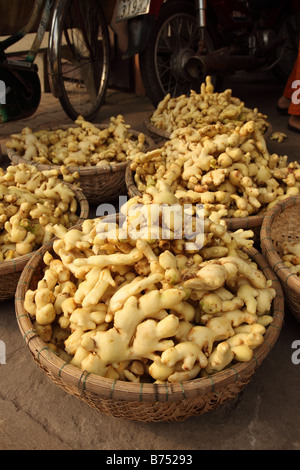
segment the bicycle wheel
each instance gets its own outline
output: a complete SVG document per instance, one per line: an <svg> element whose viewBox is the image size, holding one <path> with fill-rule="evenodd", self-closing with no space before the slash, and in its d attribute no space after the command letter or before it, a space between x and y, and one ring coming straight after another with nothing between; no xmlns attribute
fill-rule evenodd
<svg viewBox="0 0 300 470"><path fill-rule="evenodd" d="M93 120L103 103L108 83L110 60L110 47L108 27L103 13L97 0L68 0L64 2L58 1L54 9L49 44L49 61L51 72L53 94L58 97L64 110L70 118L74 120L80 115L87 120Z"/></svg>
<svg viewBox="0 0 300 470"><path fill-rule="evenodd" d="M139 54L141 77L148 97L155 107L164 97L168 92L173 98L182 94L189 94L190 90L192 89L198 92L203 80L192 77L185 68L186 60L197 53L201 36L195 12L194 3L190 3L186 1L174 0L163 4L161 11L148 41L146 48ZM217 43L216 32L209 22L206 29L204 40L202 41L205 45L203 53L211 52L217 48ZM213 85L216 85L217 77L213 77Z"/></svg>

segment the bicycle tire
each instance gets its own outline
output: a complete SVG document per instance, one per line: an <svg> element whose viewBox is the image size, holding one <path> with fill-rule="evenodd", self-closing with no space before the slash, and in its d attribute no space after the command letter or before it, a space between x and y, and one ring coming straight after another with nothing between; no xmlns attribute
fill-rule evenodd
<svg viewBox="0 0 300 470"><path fill-rule="evenodd" d="M185 75L178 65L180 62L180 54L184 54L184 48L192 50L196 52L199 39L197 36L197 19L195 14L194 3L178 0L173 0L163 4L158 18L149 38L146 48L139 54L140 70L142 80L147 96L155 108L168 92L173 98L182 94L189 94L191 89L199 92L202 81L190 79ZM206 32L211 50L216 50L218 43L218 36L211 23L208 21ZM174 35L168 44L163 36L168 28L174 31L182 31L185 36L189 38L184 41ZM213 80L215 87L219 79L216 75ZM185 34L183 26L186 28L185 32L188 32L189 27L192 34ZM192 44L191 37L196 37ZM165 44L160 45L160 41L165 41ZM165 78L163 83L162 77L163 73ZM176 22L180 22L180 28Z"/></svg>
<svg viewBox="0 0 300 470"><path fill-rule="evenodd" d="M105 17L97 0L85 0L84 2L76 0L68 0L64 2L58 2L54 12L49 47L52 81L53 94L58 97L62 107L66 113L73 121L80 115L91 121L95 118L104 101L107 88L110 66L110 44L108 28Z"/></svg>

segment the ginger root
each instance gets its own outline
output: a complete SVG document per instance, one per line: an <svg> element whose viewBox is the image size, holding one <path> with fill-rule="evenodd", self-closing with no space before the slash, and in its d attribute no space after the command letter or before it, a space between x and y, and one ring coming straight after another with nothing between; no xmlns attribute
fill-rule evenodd
<svg viewBox="0 0 300 470"><path fill-rule="evenodd" d="M129 208L133 206L131 200L122 211L126 214L124 222L106 222L102 218L83 221L81 230L71 229L67 231L54 227L57 237L53 245L53 255L48 252L44 255L45 271L35 290L27 290L24 305L50 347L72 364L89 372L110 378L136 382L174 382L190 380L196 377L214 373L237 361L247 361L251 359L254 348L263 342L267 325L272 322L271 309L275 293L271 283L242 249L252 245L252 232L239 230L231 235L220 217L205 218L203 227L204 233L202 249L186 249L191 240L161 237L151 238L151 230L149 236L135 238L130 236L128 220L133 218ZM169 233L175 231L174 218L169 225ZM159 223L162 214L158 211L154 220ZM140 209L144 216L147 212L143 204ZM168 191L166 186L164 196L168 200Z"/></svg>
<svg viewBox="0 0 300 470"><path fill-rule="evenodd" d="M161 197L166 201L165 187L169 188L169 201L175 197L181 205L202 205L207 216L216 212L227 218L241 218L264 213L280 201L290 196L299 194L300 186L300 165L297 161L288 163L287 155L270 154L263 133L266 126L260 119L257 112L243 114L233 119L228 118L235 108L240 111L240 105L236 102L234 106L230 106L230 114L223 113L224 109L213 118L208 114L211 109L208 105L203 108L206 99L223 100L222 94L207 92L204 85L199 100L193 91L189 98L183 96L175 99L182 103L197 102L205 116L205 123L181 118L172 129L169 138L160 148L146 152L134 152L127 155L136 187L144 198L144 202L158 202ZM175 109L181 110L191 117L192 112L186 112L189 105L177 106L170 97L166 97L153 115L153 122L162 124L161 115L176 118ZM231 98L230 93L224 91L224 95ZM221 120L222 115L227 117Z"/></svg>
<svg viewBox="0 0 300 470"><path fill-rule="evenodd" d="M207 75L205 83L201 84L200 94L192 89L189 96L183 95L172 98L168 93L164 98L157 106L150 118L151 124L159 129L170 133L181 127L192 127L196 129L219 122L223 124L241 125L248 121L255 121L263 133L268 126L267 117L259 112L257 108L253 109L247 108L243 102L238 98L232 96L232 89L227 89L220 93L214 92L214 88L211 82L211 77Z"/></svg>
<svg viewBox="0 0 300 470"><path fill-rule="evenodd" d="M130 130L130 125L126 124L122 115L110 117L110 121L106 128L102 129L87 121L82 116L78 116L75 122L76 126L67 129L47 130L41 130L33 132L30 128L26 127L18 134L13 134L6 144L7 148L13 149L30 164L32 162L36 162L44 164L63 166L63 173L66 181L66 170L72 167L90 167L107 165L111 163L118 163L126 161L126 156L128 151L133 152L141 151L147 147L145 135L140 132L136 138Z"/></svg>
<svg viewBox="0 0 300 470"><path fill-rule="evenodd" d="M55 224L66 230L77 223L79 217L77 213L78 205L75 193L72 187L59 178L59 171L53 170L38 171L34 165L20 164L8 166L6 170L0 170L0 224L1 228L0 241L0 262L30 253L54 237L52 230Z"/></svg>
<svg viewBox="0 0 300 470"><path fill-rule="evenodd" d="M291 271L293 273L299 277L300 277L300 243L298 242L283 242L282 244L282 248L283 252L282 255L282 259L286 267L288 267Z"/></svg>

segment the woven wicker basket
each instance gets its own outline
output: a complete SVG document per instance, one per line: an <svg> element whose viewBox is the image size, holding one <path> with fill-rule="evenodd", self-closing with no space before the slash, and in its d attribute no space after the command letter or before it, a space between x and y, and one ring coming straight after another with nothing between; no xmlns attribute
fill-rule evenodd
<svg viewBox="0 0 300 470"><path fill-rule="evenodd" d="M249 383L257 369L276 343L283 323L284 316L283 297L280 283L260 253L254 249L246 251L258 265L268 279L272 279L277 294L272 306L273 323L268 326L264 338L264 343L254 350L254 357L249 362L231 364L227 369L210 376L192 380L183 383L167 384L133 383L105 378L87 372L65 362L52 351L35 331L30 317L24 307L25 294L28 289L35 289L38 281L42 276L42 256L47 250L52 251L52 243L41 248L26 266L22 273L15 298L15 305L17 321L22 335L34 360L55 384L67 392L79 398L100 412L118 418L147 422L178 421L213 410L228 400L235 398L244 387Z"/></svg>
<svg viewBox="0 0 300 470"><path fill-rule="evenodd" d="M111 164L99 167L68 167L69 172L78 172L80 176L79 183L82 190L88 201L92 205L96 205L113 200L122 195L126 195L125 171L128 163L127 161L118 163L112 162ZM59 169L59 166L54 165L40 164L38 162L28 161L23 158L12 149L7 148L7 154L12 163L16 165L20 163L25 163L35 165L40 171L52 169ZM145 147L147 151L154 147L155 143L149 136L145 135ZM132 136L137 138L140 132L130 129ZM60 125L59 129L66 129L72 126L68 125ZM96 125L101 129L107 128L107 125ZM49 128L46 130L55 130L57 127Z"/></svg>
<svg viewBox="0 0 300 470"><path fill-rule="evenodd" d="M255 215L251 216L242 218L225 218L228 230L233 231L240 229L250 230L251 229L254 233L253 240L254 238L254 246L259 249L260 239L260 231L264 215ZM142 194L137 188L134 180L133 173L129 165L126 169L125 177L127 192L130 198L137 196L141 196Z"/></svg>
<svg viewBox="0 0 300 470"><path fill-rule="evenodd" d="M0 301L8 300L14 297L21 273L27 263L31 257L35 255L36 251L27 254L7 261L0 262ZM79 223L88 218L89 214L89 206L86 198L80 189L76 188L73 188L78 205L79 206L78 211L79 218L78 223Z"/></svg>
<svg viewBox="0 0 300 470"><path fill-rule="evenodd" d="M282 254L282 242L300 243L300 196L296 196L287 198L277 204L269 211L265 217L262 225L260 238L261 242L261 249L265 258L278 277L281 282L287 306L298 322L300 322L300 279L296 274L292 273L290 269L285 266L281 258Z"/></svg>

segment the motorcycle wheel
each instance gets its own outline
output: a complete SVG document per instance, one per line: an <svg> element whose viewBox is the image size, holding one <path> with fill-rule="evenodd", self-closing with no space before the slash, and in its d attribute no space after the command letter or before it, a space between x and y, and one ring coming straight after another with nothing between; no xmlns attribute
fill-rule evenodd
<svg viewBox="0 0 300 470"><path fill-rule="evenodd" d="M195 55L198 49L200 37L200 30L195 12L194 2L190 3L185 1L173 0L163 4L159 15L148 41L146 48L139 54L140 70L141 76L146 94L155 108L168 92L173 98L182 94L188 95L191 89L198 92L204 79L193 78L185 69L184 65L187 57L191 55ZM206 52L211 52L217 48L217 34L210 23L208 22L205 35ZM218 76L212 76L212 83L217 87Z"/></svg>

